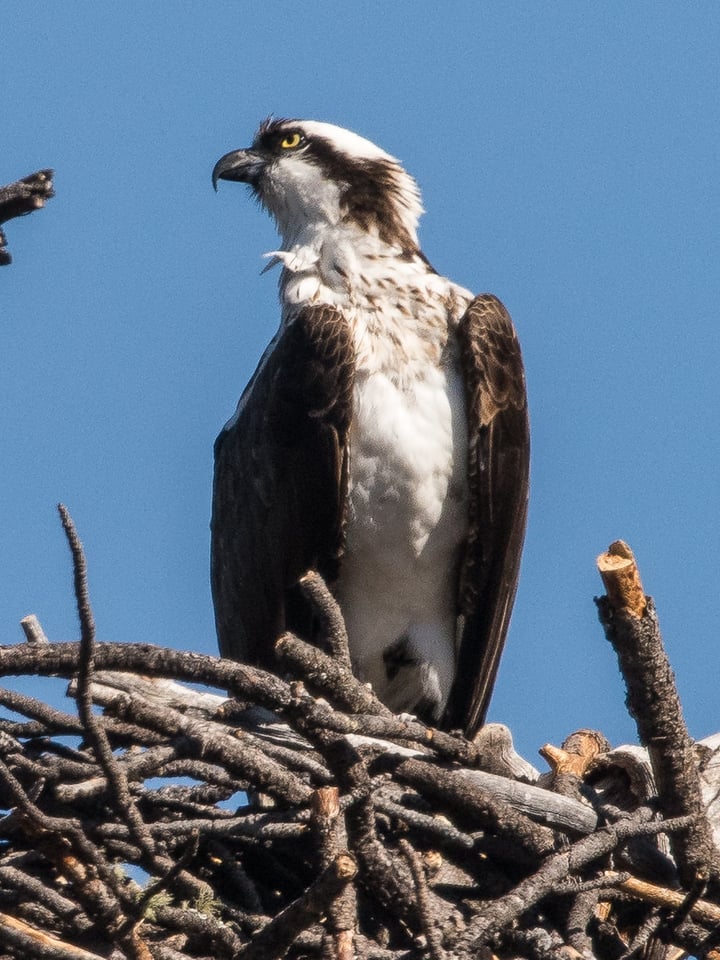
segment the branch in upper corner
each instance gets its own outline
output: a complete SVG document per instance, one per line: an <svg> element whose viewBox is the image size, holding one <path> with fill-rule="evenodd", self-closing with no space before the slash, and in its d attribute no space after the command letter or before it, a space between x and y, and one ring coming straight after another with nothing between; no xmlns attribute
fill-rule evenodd
<svg viewBox="0 0 720 960"><path fill-rule="evenodd" d="M599 617L608 639L615 649L627 688L627 706L636 723L641 743L647 747L655 777L663 813L667 817L690 815L696 818L691 828L670 838L681 881L687 889L719 877L718 860L704 808L691 740L685 722L673 672L664 649L653 599L644 595L632 550L625 544L618 540L597 561L608 595L597 599Z"/></svg>
<svg viewBox="0 0 720 960"><path fill-rule="evenodd" d="M36 172L26 177L0 188L0 224L29 213L44 206L46 201L55 195L52 180L53 172L50 168ZM12 263L12 257L7 249L5 235L0 228L0 265L6 265Z"/></svg>

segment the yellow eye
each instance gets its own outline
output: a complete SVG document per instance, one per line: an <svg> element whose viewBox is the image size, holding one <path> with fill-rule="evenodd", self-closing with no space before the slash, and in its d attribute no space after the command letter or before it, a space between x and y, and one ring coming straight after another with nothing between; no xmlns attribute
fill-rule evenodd
<svg viewBox="0 0 720 960"><path fill-rule="evenodd" d="M296 131L287 135L280 143L281 148L286 149L294 149L301 143L301 137L300 133Z"/></svg>

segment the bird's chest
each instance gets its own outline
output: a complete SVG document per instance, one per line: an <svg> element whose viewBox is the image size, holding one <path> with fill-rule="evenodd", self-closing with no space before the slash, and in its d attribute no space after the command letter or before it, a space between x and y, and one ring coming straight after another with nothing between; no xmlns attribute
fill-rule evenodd
<svg viewBox="0 0 720 960"><path fill-rule="evenodd" d="M447 562L465 537L467 520L467 433L462 383L456 364L449 360L445 363L420 365L399 375L385 368L358 370L354 396L354 411L350 437L349 505L346 538L347 552L356 556L370 551L375 559L386 557L388 564L406 563L431 565Z"/></svg>

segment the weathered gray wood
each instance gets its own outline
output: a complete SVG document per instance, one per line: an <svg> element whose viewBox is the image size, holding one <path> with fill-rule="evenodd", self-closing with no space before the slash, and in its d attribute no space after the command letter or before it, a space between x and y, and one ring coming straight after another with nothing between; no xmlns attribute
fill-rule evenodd
<svg viewBox="0 0 720 960"><path fill-rule="evenodd" d="M591 833L597 825L597 817L590 806L520 781L477 770L460 770L447 774L451 779L466 780L540 823L580 833ZM231 700L205 691L195 690L177 682L154 678L148 679L131 674L112 671L97 671L91 690L93 701L107 708L120 703L124 696L135 695L150 705L154 704L202 716L205 723L213 723L212 716ZM313 747L270 712L261 708L254 708L243 713L244 722L258 739L279 743L296 750L313 751ZM399 745L385 740L348 733L346 740L356 748L366 747L400 757L427 756L427 752ZM536 774L535 768L513 751L516 768L523 773ZM228 729L224 723L218 725L218 735ZM72 680L68 689L74 694L75 684Z"/></svg>

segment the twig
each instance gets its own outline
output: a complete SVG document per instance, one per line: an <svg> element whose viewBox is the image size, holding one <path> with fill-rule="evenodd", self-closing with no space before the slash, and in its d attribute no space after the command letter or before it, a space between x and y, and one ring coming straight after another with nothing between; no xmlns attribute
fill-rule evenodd
<svg viewBox="0 0 720 960"><path fill-rule="evenodd" d="M316 647L305 642L292 633L286 632L276 641L275 650L281 662L291 670L304 676L310 684L323 693L341 708L353 713L372 714L391 718L392 714L379 700L368 686L362 683L352 674L350 666L342 660L335 659Z"/></svg>
<svg viewBox="0 0 720 960"><path fill-rule="evenodd" d="M370 778L365 764L360 756L342 739L329 735L318 735L318 742L322 747L329 765L337 777L339 786L346 792L355 793L357 800L346 808L345 814L349 845L357 859L362 872L363 882L368 881L367 888L391 915L400 915L411 929L418 929L418 914L411 879L407 874L407 868L400 869L400 863L396 862L378 836L373 802L370 790Z"/></svg>
<svg viewBox="0 0 720 960"><path fill-rule="evenodd" d="M95 651L95 670L124 670L148 676L171 677L177 680L199 683L230 690L237 696L257 702L276 710L288 707L293 699L289 685L266 671L206 655L136 643L102 643ZM57 675L71 678L77 673L79 662L79 651L77 643L52 643L46 647L26 643L0 648L0 675L15 675L19 672L30 675Z"/></svg>
<svg viewBox="0 0 720 960"><path fill-rule="evenodd" d="M140 918L144 917L147 908L153 898L158 896L161 892L170 888L174 880L178 878L197 853L198 847L198 837L195 833L178 860L171 864L170 868L165 875L150 883L145 889L136 906L135 916ZM128 928L137 921L133 918L125 922Z"/></svg>
<svg viewBox="0 0 720 960"><path fill-rule="evenodd" d="M124 918L118 895L122 892L118 889L117 878L96 847L85 835L76 821L47 816L30 799L4 762L0 759L0 781L13 798L13 802L27 821L27 826L23 825L32 841L41 847L60 872L70 877L76 892L87 914L102 928L117 929Z"/></svg>
<svg viewBox="0 0 720 960"><path fill-rule="evenodd" d="M0 888L16 890L25 901L29 899L39 903L58 919L72 925L77 933L85 934L91 925L91 921L77 906L71 899L58 893L37 877L18 867L9 866L0 866Z"/></svg>
<svg viewBox="0 0 720 960"><path fill-rule="evenodd" d="M77 716L60 711L41 701L29 695L12 690L0 688L0 704L15 712L23 714L38 721L46 735L59 734L83 733L83 726Z"/></svg>
<svg viewBox="0 0 720 960"><path fill-rule="evenodd" d="M446 818L433 814L425 813L403 806L397 802L376 796L375 803L376 810L390 816L406 825L423 838L423 842L466 852L474 851L477 842L464 831L459 829Z"/></svg>
<svg viewBox="0 0 720 960"><path fill-rule="evenodd" d="M568 943L583 956L592 956L592 939L589 933L589 926L598 904L600 891L596 888L579 890L574 893L568 911L566 926Z"/></svg>
<svg viewBox="0 0 720 960"><path fill-rule="evenodd" d="M302 780L245 740L241 730L234 734L209 721L185 716L167 707L161 710L154 706L149 706L136 697L126 697L114 706L120 716L126 715L148 727L163 732L167 737L182 738L187 744L197 740L204 742L204 759L216 761L228 769L248 778L257 788L291 804L303 805L309 802L312 791Z"/></svg>
<svg viewBox="0 0 720 960"><path fill-rule="evenodd" d="M110 794L118 814L125 817L134 840L145 853L150 863L164 872L171 870L172 864L159 858L153 840L137 810L130 792L125 772L115 758L102 722L94 713L90 686L93 677L96 644L95 639L95 623L89 596L87 580L87 567L83 547L68 511L64 504L59 504L58 509L72 555L74 576L75 593L81 630L80 653L78 671L77 700L80 719L110 788Z"/></svg>
<svg viewBox="0 0 720 960"><path fill-rule="evenodd" d="M318 865L321 870L326 869L347 846L347 837L343 821L338 788L334 786L320 788L313 794L310 823L318 845ZM328 905L326 925L329 944L334 960L353 960L353 933L358 925L357 904L354 886L348 883L344 888Z"/></svg>
<svg viewBox="0 0 720 960"><path fill-rule="evenodd" d="M66 506L59 504L58 509L72 554L75 591L81 630L80 653L78 672L77 699L80 718L108 784L111 799L120 818L128 824L132 840L143 852L148 869L164 878L159 883L166 885L178 877L192 896L208 895L206 885L178 869L173 861L158 852L152 835L138 811L131 793L124 769L116 760L101 719L94 714L91 687L96 653L95 623L89 596L86 561L82 544ZM119 936L127 938L133 951L141 955L146 951L136 932L131 930L128 921L120 925ZM141 917L143 904L141 900L136 917Z"/></svg>
<svg viewBox="0 0 720 960"><path fill-rule="evenodd" d="M632 550L624 541L619 540L613 542L605 553L598 555L597 566L605 587L610 605L617 610L622 610L636 619L642 619L647 609L647 599Z"/></svg>
<svg viewBox="0 0 720 960"><path fill-rule="evenodd" d="M177 931L192 937L203 943L205 950L210 952L210 956L214 958L218 956L235 960L244 943L229 924L223 923L210 914L201 912L185 907L181 908L167 905L160 905L155 908L156 919L166 930Z"/></svg>

